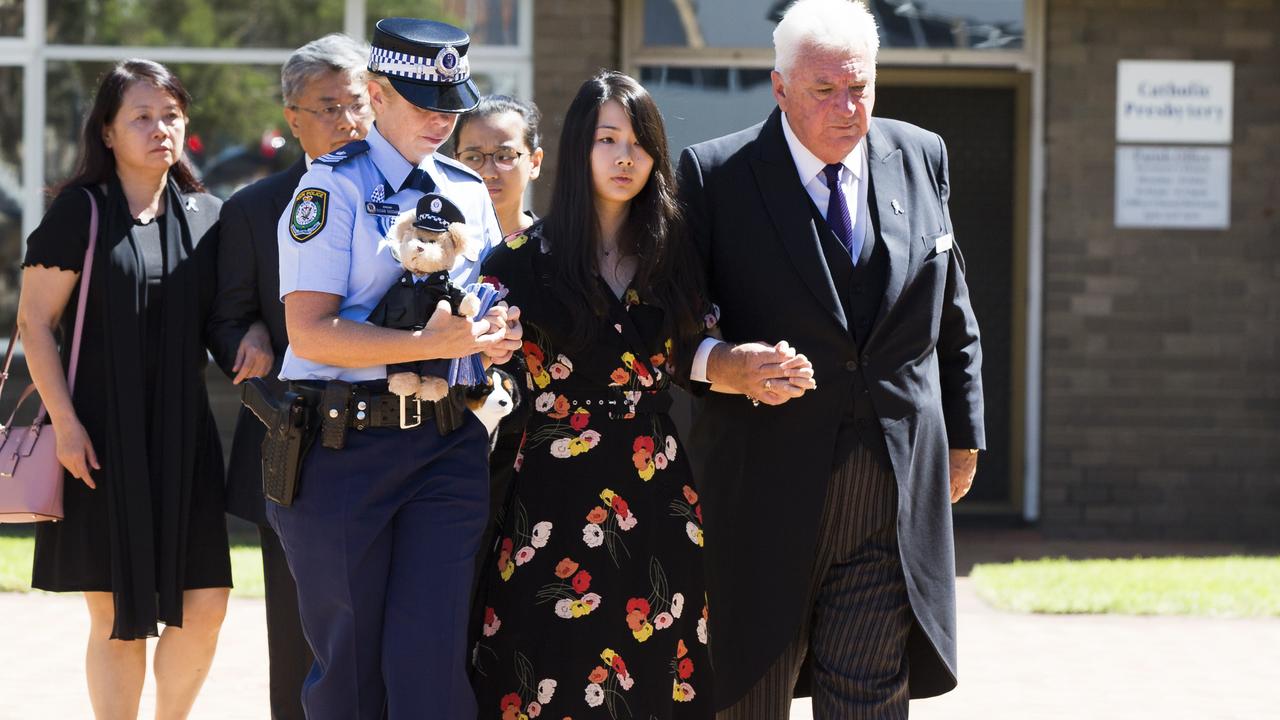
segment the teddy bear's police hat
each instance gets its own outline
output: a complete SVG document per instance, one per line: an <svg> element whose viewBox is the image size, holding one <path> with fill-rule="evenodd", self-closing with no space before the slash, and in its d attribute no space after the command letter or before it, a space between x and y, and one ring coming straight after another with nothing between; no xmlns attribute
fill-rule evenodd
<svg viewBox="0 0 1280 720"><path fill-rule="evenodd" d="M459 113L471 110L479 103L479 92L472 79L467 54L471 39L465 31L444 23L420 19L398 17L381 19L376 24L373 32L368 70L386 77L400 94L419 108L448 113Z"/></svg>
<svg viewBox="0 0 1280 720"><path fill-rule="evenodd" d="M416 217L413 223L414 227L433 232L443 232L447 230L449 225L453 223L465 223L465 217L459 208L447 198L437 193L429 193L420 198L417 205Z"/></svg>

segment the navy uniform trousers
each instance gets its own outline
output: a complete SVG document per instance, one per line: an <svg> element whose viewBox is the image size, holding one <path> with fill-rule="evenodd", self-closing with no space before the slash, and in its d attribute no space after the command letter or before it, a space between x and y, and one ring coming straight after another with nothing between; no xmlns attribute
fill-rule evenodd
<svg viewBox="0 0 1280 720"><path fill-rule="evenodd" d="M344 450L330 450L315 442L303 464L299 496L289 508L268 504L268 518L280 537L297 585L302 626L316 659L303 687L302 702L308 720L397 720L405 718L471 718L478 712L466 672L466 634L474 561L488 513L488 437L482 424L469 413L466 424L443 438L429 419L414 429L382 428L348 431Z"/></svg>

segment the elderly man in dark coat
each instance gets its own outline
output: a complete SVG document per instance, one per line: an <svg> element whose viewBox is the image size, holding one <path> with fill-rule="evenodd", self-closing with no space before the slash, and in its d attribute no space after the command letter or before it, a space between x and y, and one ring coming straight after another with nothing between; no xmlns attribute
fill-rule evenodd
<svg viewBox="0 0 1280 720"><path fill-rule="evenodd" d="M727 343L704 342L694 361L694 376L754 396L706 393L690 443L701 483L707 538L712 643L720 718L785 719L802 665L810 660L815 717L906 718L909 698L941 694L956 685L955 578L951 507L970 487L984 438L978 326L969 301L963 259L951 230L946 149L939 136L905 123L871 117L878 40L873 19L861 4L844 0L800 0L789 9L774 34L777 61L772 86L779 107L760 125L686 149L680 161L681 193ZM816 389L806 390L785 377L780 349L746 341L784 338L812 363Z"/></svg>

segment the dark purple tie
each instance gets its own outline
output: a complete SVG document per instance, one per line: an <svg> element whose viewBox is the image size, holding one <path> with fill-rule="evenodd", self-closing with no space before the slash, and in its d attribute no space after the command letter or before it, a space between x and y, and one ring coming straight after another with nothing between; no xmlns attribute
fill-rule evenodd
<svg viewBox="0 0 1280 720"><path fill-rule="evenodd" d="M823 169L826 178L829 191L829 199L826 216L828 224L849 253L854 263L857 263L861 248L857 248L857 253L853 245L853 225L847 203L839 181L843 164L827 164Z"/></svg>

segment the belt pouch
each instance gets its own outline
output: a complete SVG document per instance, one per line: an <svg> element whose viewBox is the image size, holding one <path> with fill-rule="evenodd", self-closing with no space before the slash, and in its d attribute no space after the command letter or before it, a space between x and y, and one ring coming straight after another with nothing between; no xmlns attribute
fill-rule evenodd
<svg viewBox="0 0 1280 720"><path fill-rule="evenodd" d="M465 413L469 412L465 402L465 387L452 386L444 397L434 403L434 413L438 431L441 436L446 436L461 426L465 421Z"/></svg>
<svg viewBox="0 0 1280 720"><path fill-rule="evenodd" d="M321 418L321 443L324 448L340 450L345 447L345 438L349 421L352 390L351 384L345 381L333 380L328 382L323 390L319 410Z"/></svg>

